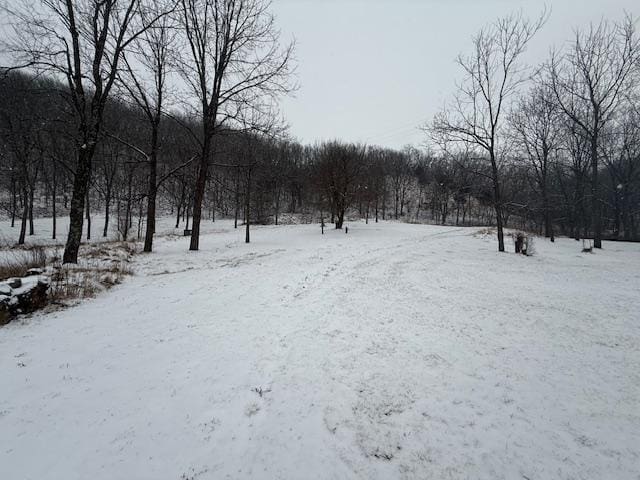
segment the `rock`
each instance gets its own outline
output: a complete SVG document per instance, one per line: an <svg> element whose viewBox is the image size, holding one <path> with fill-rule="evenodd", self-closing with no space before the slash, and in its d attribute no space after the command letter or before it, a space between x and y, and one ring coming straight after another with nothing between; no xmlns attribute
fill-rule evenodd
<svg viewBox="0 0 640 480"><path fill-rule="evenodd" d="M0 284L0 286L7 285L11 287L9 294L0 296L0 325L6 324L15 316L22 313L29 313L44 307L48 301L49 278L45 277L26 277L23 279L12 279L4 284Z"/></svg>

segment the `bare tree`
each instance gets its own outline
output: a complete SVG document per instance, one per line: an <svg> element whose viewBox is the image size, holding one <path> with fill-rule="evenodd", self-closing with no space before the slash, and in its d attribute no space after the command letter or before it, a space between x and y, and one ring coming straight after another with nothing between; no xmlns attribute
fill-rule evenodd
<svg viewBox="0 0 640 480"><path fill-rule="evenodd" d="M281 49L279 32L275 27L273 16L269 12L270 2L263 0L181 0L181 20L188 52L180 66L182 75L196 101L201 130L198 135L194 135L199 147L198 170L194 191L193 210L193 220L190 250L198 250L202 208L214 135L227 128L231 128L242 117L241 124L246 124L249 117L252 126L259 129L264 117L271 117L272 103L278 95L288 93L292 88L289 81L293 48L293 43Z"/></svg>
<svg viewBox="0 0 640 480"><path fill-rule="evenodd" d="M385 151L385 161L387 165L387 171L393 195L394 205L394 219L398 220L399 216L404 216L404 210L406 195L412 179L412 168L409 155L401 152L391 151Z"/></svg>
<svg viewBox="0 0 640 480"><path fill-rule="evenodd" d="M640 41L636 32L634 19L628 15L622 22L613 23L603 20L597 25L591 25L587 31L576 31L574 40L566 53L562 54L554 53L547 67L549 83L563 112L582 132L589 139L591 162L591 224L594 237L594 248L602 248L602 201L599 189L599 163L601 136L604 128L613 118L633 85L639 67Z"/></svg>
<svg viewBox="0 0 640 480"><path fill-rule="evenodd" d="M360 180L365 167L365 159L366 147L350 144L341 144L337 142L330 142L319 146L317 152L316 178L323 195L329 202L329 207L336 229L342 229L346 212L359 192Z"/></svg>
<svg viewBox="0 0 640 480"><path fill-rule="evenodd" d="M614 237L619 239L621 230L623 230L625 240L631 240L635 236L632 211L632 202L634 195L634 187L640 180L640 115L636 108L627 108L609 126L603 133L603 138L601 154L608 171L611 183L610 194L612 201L614 225Z"/></svg>
<svg viewBox="0 0 640 480"><path fill-rule="evenodd" d="M503 203L501 195L500 173L500 163L504 156L504 144L502 136L504 130L503 119L509 102L523 84L530 79L530 70L519 61L529 42L545 23L548 16L545 11L537 20L531 21L519 15L510 15L481 30L473 39L474 50L470 56L459 56L457 61L464 71L465 77L451 106L436 116L432 124L428 129L432 134L443 138L445 142L460 142L478 150L488 157L491 165L490 177L493 188L493 201L497 226L498 248L500 252L504 252L503 217Z"/></svg>
<svg viewBox="0 0 640 480"><path fill-rule="evenodd" d="M12 90L13 95L4 96L0 102L0 140L3 145L3 156L9 160L9 167L14 197L12 209L15 213L19 197L22 208L21 225L18 244L24 244L28 224L30 236L34 234L33 223L33 209L34 197L39 175L43 168L42 138L42 131L45 125L46 106L43 97L47 95L38 92L42 82L16 73L10 73L3 81L5 87L9 86ZM20 193L18 197L18 188Z"/></svg>
<svg viewBox="0 0 640 480"><path fill-rule="evenodd" d="M588 232L587 207L585 200L585 192L588 179L589 161L589 150L588 141L574 123L566 122L563 126L562 133L563 137L562 148L563 154L555 165L556 175L562 195L565 199L571 226L570 234L577 240L586 237Z"/></svg>
<svg viewBox="0 0 640 480"><path fill-rule="evenodd" d="M560 112L552 91L546 86L538 83L531 91L526 93L511 116L511 124L515 132L515 139L531 166L534 174L535 183L542 202L542 211L544 220L545 236L553 239L553 227L552 223L549 186L552 156L555 156L560 145L561 123Z"/></svg>
<svg viewBox="0 0 640 480"><path fill-rule="evenodd" d="M73 190L70 209L70 227L63 257L64 263L76 263L82 234L85 207L91 172L92 162L102 126L103 113L117 76L123 51L141 34L153 25L154 21L140 26L139 16L144 7L143 0L41 0L39 8L33 8L30 2L23 1L15 8L8 11L13 21L13 33L7 47L21 67L47 71L64 80L67 86L68 99L76 118L76 136L75 140L76 162L73 179Z"/></svg>
<svg viewBox="0 0 640 480"><path fill-rule="evenodd" d="M148 145L144 148L136 148L143 156L148 166L148 178L146 224L144 251L151 252L155 230L156 210L156 201L158 189L158 158L160 146L160 125L164 113L167 91L167 78L169 74L169 64L172 59L177 33L175 20L172 16L161 14L174 11L177 5L176 0L166 0L155 3L149 8L141 12L142 25L156 22L151 28L147 28L131 45L130 51L125 51L122 58L125 68L119 82L143 113L148 123L149 129Z"/></svg>

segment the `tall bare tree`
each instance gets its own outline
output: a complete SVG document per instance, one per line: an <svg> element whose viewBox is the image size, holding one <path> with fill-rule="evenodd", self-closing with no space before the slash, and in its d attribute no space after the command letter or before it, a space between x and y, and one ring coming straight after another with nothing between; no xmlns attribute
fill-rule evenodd
<svg viewBox="0 0 640 480"><path fill-rule="evenodd" d="M640 40L636 32L635 21L631 16L627 16L623 21L615 23L603 20L597 25L592 24L587 30L577 30L573 41L565 54L554 53L548 65L549 83L563 112L581 131L589 139L591 160L591 222L595 248L602 248L602 200L599 189L599 179L601 136L603 130L614 117L637 79L640 57Z"/></svg>
<svg viewBox="0 0 640 480"><path fill-rule="evenodd" d="M195 137L199 148L198 169L194 191L192 232L189 250L198 250L203 201L215 135L235 125L248 125L259 130L264 121L271 118L273 102L279 95L288 93L293 88L289 80L292 69L293 42L282 48L280 44L280 32L275 28L274 18L269 12L270 2L263 0L181 0L181 20L188 52L180 64L182 76L197 104L197 113L202 129Z"/></svg>
<svg viewBox="0 0 640 480"><path fill-rule="evenodd" d="M497 226L498 248L499 252L504 252L503 215L503 201L501 195L500 163L504 156L504 117L509 103L520 87L530 79L530 69L521 62L521 57L530 41L543 26L548 16L545 11L540 17L532 21L520 15L512 15L502 18L479 32L473 39L474 50L467 56L459 56L457 61L465 75L451 106L436 116L428 130L445 142L460 142L488 157L491 167L490 177L493 188L493 201Z"/></svg>
<svg viewBox="0 0 640 480"><path fill-rule="evenodd" d="M158 189L158 158L160 146L160 126L166 107L167 85L170 63L175 55L174 48L177 35L177 25L173 16L161 14L165 12L173 12L177 6L177 0L166 0L156 2L149 8L141 12L142 25L156 22L151 28L147 28L131 45L130 49L123 54L124 71L120 77L120 84L143 113L148 123L149 137L146 147L137 149L143 155L148 166L148 177L146 223L144 251L151 252L155 230L156 210L156 201Z"/></svg>
<svg viewBox="0 0 640 480"><path fill-rule="evenodd" d="M146 8L142 0L41 0L39 8L33 8L31 2L23 1L8 11L13 21L13 33L6 46L21 67L47 71L62 79L67 85L67 98L76 117L76 133L75 144L76 162L73 178L73 190L70 208L70 226L63 257L64 263L76 263L83 229L83 217L91 173L92 162L102 127L103 113L117 76L123 51L140 35L154 24L156 20L140 25L140 12Z"/></svg>

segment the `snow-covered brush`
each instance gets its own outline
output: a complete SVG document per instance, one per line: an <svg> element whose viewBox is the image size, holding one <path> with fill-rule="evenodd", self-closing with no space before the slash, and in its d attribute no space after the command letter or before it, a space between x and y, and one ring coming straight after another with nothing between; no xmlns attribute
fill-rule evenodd
<svg viewBox="0 0 640 480"><path fill-rule="evenodd" d="M22 277L26 276L29 270L35 268L44 268L48 256L44 247L36 246L28 249L18 249L0 252L0 280L15 277Z"/></svg>

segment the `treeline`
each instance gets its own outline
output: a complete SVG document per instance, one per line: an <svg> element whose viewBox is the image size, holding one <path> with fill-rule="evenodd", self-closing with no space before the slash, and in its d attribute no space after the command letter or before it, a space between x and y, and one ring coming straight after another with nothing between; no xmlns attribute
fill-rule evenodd
<svg viewBox="0 0 640 480"><path fill-rule="evenodd" d="M217 137L206 184L204 205L207 219L232 218L239 225L289 222L292 214L299 221L327 221L341 228L346 217L375 221L387 219L457 225L480 225L495 224L490 163L468 153L431 154L412 148L397 150L335 142L305 147L296 141L231 131ZM0 185L3 211L18 231L18 243L23 243L26 236L33 233L33 215L51 217L53 237L57 236L56 218L68 214L73 184L74 155L73 116L68 116L61 99L65 91L55 81L13 72L0 82L0 128L3 144ZM549 143L549 164L538 167L538 156L514 156L500 166L504 225L551 235L555 233L578 238L591 237L590 162L588 141L563 123L557 139ZM109 227L114 225L122 238L145 236L148 187L148 156L137 148L148 138L149 130L138 107L113 98L106 107L104 125L93 162L84 215L88 236L107 236ZM610 144L599 177L600 189L604 194L605 237L637 240L640 210L640 125L636 111L628 111L616 137L620 143ZM159 215L175 215L175 226L189 229L192 223L197 148L190 135L189 119L172 116L164 120L158 134L157 175ZM519 115L514 111L513 135L524 134L524 121L536 121L535 108L546 105L534 97ZM91 217L98 212L103 223L91 225Z"/></svg>
<svg viewBox="0 0 640 480"><path fill-rule="evenodd" d="M145 160L146 227L144 251L152 251L158 192L173 171L162 176L158 170L161 132L169 125L168 118L179 124L190 139L194 154L183 166L194 165L192 220L190 249L197 250L210 165L220 137L235 131L256 132L273 135L278 131L277 99L295 88L291 81L293 43L283 45L267 0L130 0L42 1L37 9L27 0L1 6L3 15L10 24L10 35L2 41L3 49L14 61L2 74L21 69L57 79L64 88L59 99L68 125L70 155L73 159L70 173L69 228L63 258L64 263L77 263L85 216L97 157L109 146L103 138L126 141L105 131L110 110L119 100L136 106L140 120L133 130L144 132L140 143L127 145ZM33 175L23 167L24 182L34 184ZM132 172L128 177L131 192L141 190L133 187L134 176ZM21 199L28 201L29 192L23 192ZM180 110L179 115L171 115L172 110ZM33 150L30 145L22 155ZM126 168L133 170L132 161Z"/></svg>
<svg viewBox="0 0 640 480"><path fill-rule="evenodd" d="M201 221L223 216L245 225L248 242L251 223L279 223L295 215L298 221L329 221L341 229L346 218L391 219L461 225L497 225L499 250L504 250L503 228L514 227L546 234L594 238L597 247L602 238L639 240L640 193L639 48L633 19L597 25L577 33L573 43L535 70L519 61L528 43L546 23L546 13L534 22L517 15L501 19L475 36L473 54L457 59L465 74L454 101L425 128L431 150L408 148L397 150L337 141L305 146L287 137L275 109L277 98L295 88L290 79L293 44L282 46L265 0L182 0L178 1L108 0L64 4L46 3L41 12L26 9L8 12L18 33L6 45L17 64L0 72L0 198L2 209L18 229L18 243L34 232L33 216L52 216L53 237L57 236L56 220L61 214L71 217L63 261L75 263L84 225L88 236L105 235L114 224L122 238L144 237L144 249L151 252L158 214L175 214L176 225L191 231L190 249L198 249ZM105 223L92 226L92 214L100 212ZM42 22L45 11L51 23Z"/></svg>
<svg viewBox="0 0 640 480"><path fill-rule="evenodd" d="M475 156L487 164L484 174L490 183L498 235L499 250L504 251L503 229L511 208L519 207L525 217L531 214L544 218L545 234L553 239L554 226L559 225L563 233L593 238L595 248L600 248L603 237L638 239L640 87L640 42L634 17L626 16L619 22L604 21L575 31L574 36L562 49L553 51L549 59L533 69L521 60L529 43L543 28L548 18L546 11L537 19L531 20L520 15L507 16L484 28L474 37L472 53L458 57L463 76L455 96L426 129L432 141L444 156ZM526 175L513 175L514 168L527 171Z"/></svg>
<svg viewBox="0 0 640 480"><path fill-rule="evenodd" d="M334 142L306 147L295 141L247 132L230 130L217 136L209 163L204 204L207 215L212 221L218 216L235 219L236 223L278 223L283 214L298 215L298 221L319 221L321 217L341 228L347 214L376 221L390 218L449 223L454 217L457 224L490 223L490 204L486 204L482 185L470 171L458 168L458 164L409 148L403 151ZM33 216L51 216L53 237L57 236L56 218L69 213L76 162L74 140L74 117L65 107L63 86L50 79L12 72L0 81L0 133L3 139L1 197L1 209L19 230L18 242L23 244L26 236L34 233ZM139 108L114 97L107 102L101 133L93 160L86 198L84 218L88 225L87 236L107 236L110 225L115 225L122 238L144 234L148 197L149 157L138 145L144 145L150 130ZM192 220L198 149L190 134L197 128L189 118L172 115L164 119L158 131L156 169L157 194L160 214L175 214L175 226L189 228ZM101 213L105 223L96 226L91 224L91 214Z"/></svg>

